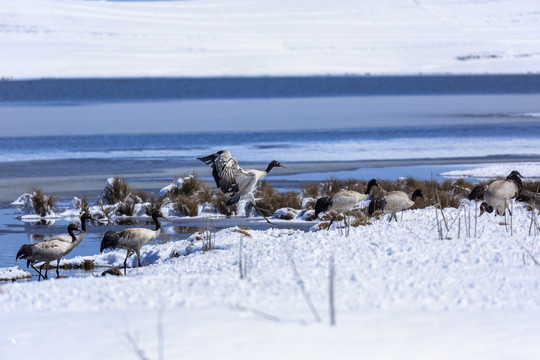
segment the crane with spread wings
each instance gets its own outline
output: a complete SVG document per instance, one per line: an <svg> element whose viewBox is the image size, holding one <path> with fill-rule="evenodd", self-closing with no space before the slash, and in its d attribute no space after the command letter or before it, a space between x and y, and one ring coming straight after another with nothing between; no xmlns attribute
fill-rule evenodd
<svg viewBox="0 0 540 360"><path fill-rule="evenodd" d="M244 198L250 201L258 212L263 216L268 223L272 224L260 210L257 206L253 193L255 187L258 180L264 177L275 167L281 167L286 168L282 164L275 160L271 161L264 171L252 169L241 169L236 158L232 156L230 152L225 150L203 157L196 158L212 167L212 174L217 187L224 193L231 196L226 205L230 206L236 203L241 199Z"/></svg>

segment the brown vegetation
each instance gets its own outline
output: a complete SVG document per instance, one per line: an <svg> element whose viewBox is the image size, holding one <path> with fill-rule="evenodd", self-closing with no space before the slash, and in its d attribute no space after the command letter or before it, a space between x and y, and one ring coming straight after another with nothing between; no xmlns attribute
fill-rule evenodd
<svg viewBox="0 0 540 360"><path fill-rule="evenodd" d="M31 190L33 194L31 199L33 207L36 213L43 217L44 217L51 211L56 207L56 203L57 199L56 195L52 192L49 196L45 196L40 188L34 188Z"/></svg>
<svg viewBox="0 0 540 360"><path fill-rule="evenodd" d="M103 197L107 202L108 204L112 205L122 201L131 193L131 188L129 184L125 181L123 177L119 176L114 176L109 184L109 181L105 187Z"/></svg>

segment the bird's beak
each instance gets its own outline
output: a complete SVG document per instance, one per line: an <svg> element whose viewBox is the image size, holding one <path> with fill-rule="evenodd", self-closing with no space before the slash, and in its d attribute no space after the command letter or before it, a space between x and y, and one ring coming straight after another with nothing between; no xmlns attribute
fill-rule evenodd
<svg viewBox="0 0 540 360"><path fill-rule="evenodd" d="M284 165L280 164L279 167L286 168Z"/></svg>
<svg viewBox="0 0 540 360"><path fill-rule="evenodd" d="M170 221L168 218L163 215L161 216L164 220L169 221Z"/></svg>

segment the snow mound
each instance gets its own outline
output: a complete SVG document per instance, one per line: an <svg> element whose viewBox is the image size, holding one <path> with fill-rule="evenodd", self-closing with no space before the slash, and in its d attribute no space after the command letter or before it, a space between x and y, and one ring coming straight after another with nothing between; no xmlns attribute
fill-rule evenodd
<svg viewBox="0 0 540 360"><path fill-rule="evenodd" d="M4 268L0 268L0 281L12 281L31 278L32 274L27 271L23 270L16 266L14 267Z"/></svg>
<svg viewBox="0 0 540 360"><path fill-rule="evenodd" d="M470 178L487 179L500 177L503 178L507 176L511 171L516 170L526 179L537 179L540 175L540 164L530 163L500 163L502 164L491 165L470 169L449 171L441 173L440 176L443 176L451 178Z"/></svg>

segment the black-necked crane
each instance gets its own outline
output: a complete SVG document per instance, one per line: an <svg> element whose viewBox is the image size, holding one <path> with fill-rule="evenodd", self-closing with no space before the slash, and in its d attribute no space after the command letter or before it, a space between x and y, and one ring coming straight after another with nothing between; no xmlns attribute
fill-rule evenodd
<svg viewBox="0 0 540 360"><path fill-rule="evenodd" d="M82 231L76 224L69 224L67 230L72 241L66 241L63 236L53 237L38 243L28 245L26 244L21 247L17 253L16 259L27 259L27 266L30 265L38 274L38 280L42 278L47 279L49 263L55 260L57 261L57 265L56 269L57 277L59 277L59 263L61 258L71 252L76 245L78 245L77 236L73 231ZM39 262L44 262L39 268L39 270L34 267L34 264ZM46 271L44 276L41 272L44 266L46 266Z"/></svg>
<svg viewBox="0 0 540 360"><path fill-rule="evenodd" d="M154 211L151 215L156 227L154 230L145 228L129 228L117 232L113 231L107 231L102 240L100 248L100 252L106 249L114 249L118 248L127 250L127 254L124 263L124 274L126 274L126 262L129 257L134 251L137 255L137 266L141 268L140 251L143 246L155 240L159 235L161 231L161 226L159 218L162 218L168 220L160 211Z"/></svg>
<svg viewBox="0 0 540 360"><path fill-rule="evenodd" d="M412 194L410 198L408 194L402 191L391 191L380 197L374 198L370 203L368 209L368 213L370 217L376 210L381 210L385 213L390 213L389 223L393 217L397 223L397 218L396 213L406 210L410 208L414 205L417 198L423 196L421 189L416 189Z"/></svg>
<svg viewBox="0 0 540 360"><path fill-rule="evenodd" d="M81 243L84 238L86 234L86 222L89 220L100 221L96 219L95 219L92 215L86 212L80 217L81 226L80 224L81 233L77 234L76 235L76 240L74 244L73 242L73 248L77 246ZM60 235L62 236L57 236L54 238L68 242L72 242L71 236L69 235Z"/></svg>
<svg viewBox="0 0 540 360"><path fill-rule="evenodd" d="M197 159L212 167L212 174L217 187L224 193L231 196L226 205L230 206L236 203L241 199L245 198L251 202L255 208L264 218L268 223L272 224L260 210L256 204L253 192L258 180L264 177L275 167L281 167L286 168L282 164L275 160L271 161L264 171L252 169L244 169L240 168L237 159L231 155L230 151L220 151L205 157L199 157Z"/></svg>
<svg viewBox="0 0 540 360"><path fill-rule="evenodd" d="M480 216L485 212L491 212L495 211L495 215L504 215L506 210L508 210L512 198L515 198L523 188L520 172L514 170L504 179L496 180L491 183L485 188L481 186L475 187L471 192L468 197L471 200L484 200L480 207Z"/></svg>
<svg viewBox="0 0 540 360"><path fill-rule="evenodd" d="M366 192L362 193L355 191L346 190L340 191L329 197L322 197L318 199L315 205L315 219L318 218L319 214L323 212L330 211L334 213L334 215L329 224L327 229L329 229L338 214L348 213L351 208L357 204L366 201L370 196L373 186L378 186L378 183L376 179L371 179L367 184ZM346 221L344 220L346 225Z"/></svg>

